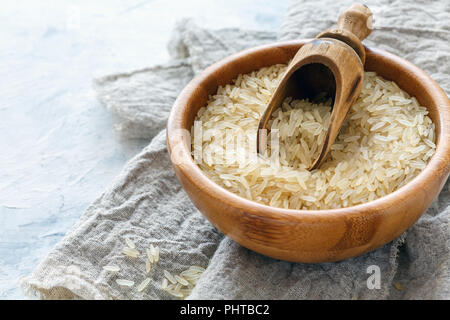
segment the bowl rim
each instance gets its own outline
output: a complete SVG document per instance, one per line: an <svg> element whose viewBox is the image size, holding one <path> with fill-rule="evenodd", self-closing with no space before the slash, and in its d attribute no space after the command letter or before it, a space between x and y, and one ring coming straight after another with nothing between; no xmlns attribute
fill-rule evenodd
<svg viewBox="0 0 450 320"><path fill-rule="evenodd" d="M368 202L352 206L332 209L308 210L302 210L273 207L250 200L233 193L217 184L206 175L194 161L177 130L182 130L184 119L182 115L189 100L199 85L206 81L211 74L218 71L227 64L248 55L249 53L289 46L304 45L309 39L302 40L280 41L249 48L231 55L209 66L193 78L183 89L174 103L169 116L166 129L167 143L173 166L179 170L189 182L213 198L232 207L237 207L242 211L261 217L287 216L303 222L327 220L334 217L343 218L364 213L374 213L389 207L400 201L404 201L418 191L422 185L434 180L433 175L437 173L449 176L450 166L450 101L446 94L434 80L418 67L406 60L386 51L365 46L365 50L375 55L385 58L407 70L420 80L426 91L431 92L433 100L437 101L437 116L439 121L440 131L436 137L437 141L435 153L421 172L405 185L387 195ZM173 149L181 144L182 148L177 148L177 164L174 164Z"/></svg>

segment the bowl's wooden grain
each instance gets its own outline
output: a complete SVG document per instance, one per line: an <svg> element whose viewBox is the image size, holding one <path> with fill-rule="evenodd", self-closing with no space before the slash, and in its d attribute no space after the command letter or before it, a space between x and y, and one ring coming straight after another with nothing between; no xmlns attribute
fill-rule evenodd
<svg viewBox="0 0 450 320"><path fill-rule="evenodd" d="M185 190L195 205L214 226L223 233L249 249L279 259L301 262L317 262L334 261L353 257L375 249L389 242L402 233L422 215L440 191L449 175L450 167L450 102L446 94L432 79L416 66L392 54L378 50L366 48L366 58L365 69L376 72L385 78L394 81L404 90L417 98L420 103L428 108L432 119L436 125L437 141L436 152L425 169L409 183L391 194L368 203L347 208L328 210L291 210L271 207L244 199L224 189L208 179L194 162L190 153L189 142L183 137L183 132L189 131L199 108L206 105L208 96L216 92L218 86L228 84L241 73L247 73L257 69L279 63L286 63L306 41L293 41L271 44L246 50L231 56L209 67L191 81L180 94L173 107L167 125L167 136L168 146L175 172Z"/></svg>

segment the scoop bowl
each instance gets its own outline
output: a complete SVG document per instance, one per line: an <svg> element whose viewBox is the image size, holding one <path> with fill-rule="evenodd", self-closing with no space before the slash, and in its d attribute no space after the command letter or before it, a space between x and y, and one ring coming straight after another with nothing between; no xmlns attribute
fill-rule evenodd
<svg viewBox="0 0 450 320"><path fill-rule="evenodd" d="M436 152L422 172L408 183L391 194L367 203L346 208L325 210L294 210L271 207L248 200L232 193L221 187L207 177L194 161L191 153L189 134L198 110L206 104L209 96L217 91L218 87L231 83L238 75L276 64L287 63L308 40L274 43L246 50L225 58L206 69L192 80L179 95L171 111L167 126L167 141L173 167L182 186L194 204L207 219L221 232L247 248L270 257L294 262L313 263L343 260L374 250L396 238L408 228L423 214L440 192L449 175L450 167L450 101L439 85L423 71L406 60L384 51L365 47L366 60L364 67L366 71L373 71L388 80L396 82L399 87L418 100L420 104L428 108L430 117L436 125Z"/></svg>

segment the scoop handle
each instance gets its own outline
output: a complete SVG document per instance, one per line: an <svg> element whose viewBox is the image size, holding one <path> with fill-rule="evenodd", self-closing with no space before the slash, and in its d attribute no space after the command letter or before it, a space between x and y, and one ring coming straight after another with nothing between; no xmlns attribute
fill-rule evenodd
<svg viewBox="0 0 450 320"><path fill-rule="evenodd" d="M364 40L372 31L372 27L373 17L372 13L368 7L362 4L356 3L351 6L339 16L337 23L338 29L342 29L348 31L352 33L358 37L360 41Z"/></svg>

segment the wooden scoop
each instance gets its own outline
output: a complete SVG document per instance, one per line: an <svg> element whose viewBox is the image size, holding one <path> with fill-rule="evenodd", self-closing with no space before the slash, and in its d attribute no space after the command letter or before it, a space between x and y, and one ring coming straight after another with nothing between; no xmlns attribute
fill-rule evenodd
<svg viewBox="0 0 450 320"><path fill-rule="evenodd" d="M365 51L361 41L371 33L372 27L372 14L366 5L354 4L338 17L337 28L332 28L321 33L313 40L301 47L292 60L271 99L260 121L257 138L257 149L258 153L265 149L261 138L261 129L267 129L268 122L273 112L280 107L286 97L292 97L296 99L308 99L313 102L317 102L318 97L332 98L332 112L329 126L324 143L318 156L313 162L309 170L315 169L321 164L338 134L346 116L351 106L359 94L362 86L364 74Z"/></svg>

